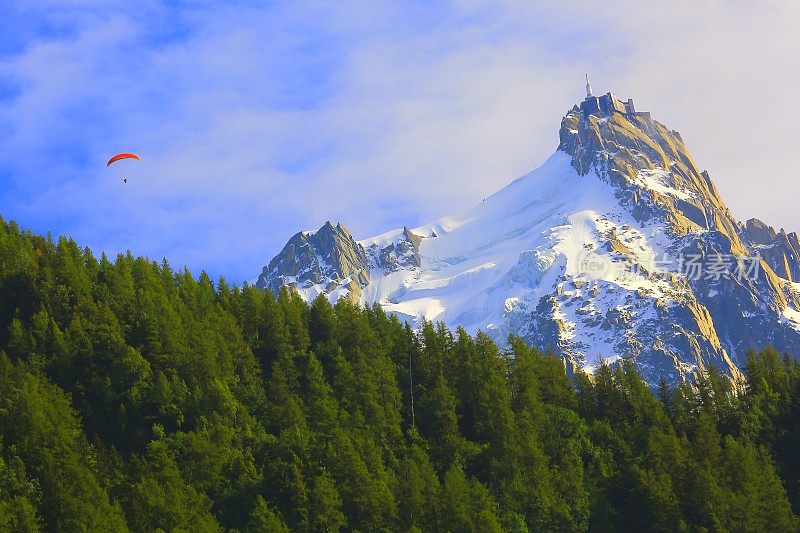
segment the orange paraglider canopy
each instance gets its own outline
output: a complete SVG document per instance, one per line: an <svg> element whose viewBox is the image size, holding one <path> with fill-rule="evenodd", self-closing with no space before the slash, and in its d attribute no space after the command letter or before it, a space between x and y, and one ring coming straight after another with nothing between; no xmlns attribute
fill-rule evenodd
<svg viewBox="0 0 800 533"><path fill-rule="evenodd" d="M136 155L132 153L121 153L114 156L108 161L107 166L109 166L113 163L119 160L129 158L139 160L141 159Z"/></svg>

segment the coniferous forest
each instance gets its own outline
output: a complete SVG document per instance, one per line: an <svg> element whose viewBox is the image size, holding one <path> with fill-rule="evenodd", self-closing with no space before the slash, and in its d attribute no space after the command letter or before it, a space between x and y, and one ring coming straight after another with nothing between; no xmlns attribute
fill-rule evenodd
<svg viewBox="0 0 800 533"><path fill-rule="evenodd" d="M671 390L663 383L655 395L631 367L599 367L592 377L567 374L562 360L515 339L503 350L481 333L474 337L427 323L418 333L380 310L319 299L308 305L286 290L277 296L250 286L239 287L130 255L98 258L71 240L44 238L0 220L0 531L455 531L797 531L800 501L800 364L768 348L748 354L744 390L734 395L728 379L712 368L698 375L694 384Z"/></svg>

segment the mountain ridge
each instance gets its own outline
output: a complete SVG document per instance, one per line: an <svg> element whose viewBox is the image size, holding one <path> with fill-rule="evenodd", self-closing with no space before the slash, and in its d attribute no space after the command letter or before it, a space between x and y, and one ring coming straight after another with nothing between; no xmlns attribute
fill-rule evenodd
<svg viewBox="0 0 800 533"><path fill-rule="evenodd" d="M333 302L342 297L364 304L377 304L418 326L422 318L464 327L469 331L485 330L501 343L508 334L516 334L532 344L555 349L573 367L591 371L604 361L632 360L651 385L663 375L675 383L712 364L737 381L746 351L771 343L781 350L800 354L800 245L796 233L777 232L759 220L736 221L707 172L698 168L679 134L610 93L574 105L561 120L558 149L546 162L463 213L412 229L405 227L363 241L341 238L332 243L341 256L360 259L326 277L319 275L328 263L331 243L309 242L305 257L289 253L297 234L261 273L257 285L262 288L294 287L308 301L323 293Z"/></svg>

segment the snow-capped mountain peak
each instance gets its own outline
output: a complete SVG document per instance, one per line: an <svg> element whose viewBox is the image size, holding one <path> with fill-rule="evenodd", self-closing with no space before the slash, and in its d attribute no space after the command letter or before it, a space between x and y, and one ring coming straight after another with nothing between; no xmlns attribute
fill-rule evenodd
<svg viewBox="0 0 800 533"><path fill-rule="evenodd" d="M517 179L466 212L418 227L393 230L358 242L341 226L328 223L315 233L298 232L261 273L257 286L274 290L288 284L309 300L323 294L333 301L343 297L365 304L377 303L389 312L416 325L425 319L488 332L502 343L512 333L539 347L556 349L573 366L591 371L604 361L633 360L646 379L654 384L662 376L675 382L698 368L713 364L735 378L748 348L769 344L800 354L800 282L800 244L795 233L776 232L755 219L743 225L734 220L707 173L698 169L679 135L610 93L600 97L590 96L562 118L558 150L535 170Z"/></svg>

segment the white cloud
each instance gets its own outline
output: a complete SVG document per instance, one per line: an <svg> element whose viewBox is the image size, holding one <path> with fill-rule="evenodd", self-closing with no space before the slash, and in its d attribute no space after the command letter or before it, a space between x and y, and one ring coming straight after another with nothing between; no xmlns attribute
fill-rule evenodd
<svg viewBox="0 0 800 533"><path fill-rule="evenodd" d="M681 133L701 166L708 169L737 217L757 216L788 229L800 229L793 194L797 178L792 150L799 111L792 103L799 72L791 67L800 50L793 26L798 10L789 4L620 2L612 12L593 3L458 2L447 8L370 2L280 4L267 9L235 5L196 4L179 12L153 0L132 13L59 4L35 15L53 17L71 30L32 40L22 49L0 59L0 82L19 91L13 98L0 99L0 179L8 180L2 213L40 231L64 232L87 244L113 252L126 249L240 279L252 278L293 232L337 219L362 238L403 223L413 225L467 207L543 160L556 146L560 116L581 97L583 72L590 71L596 91L615 90ZM108 154L129 150L141 152L143 163L105 169ZM128 187L119 183L127 172Z"/></svg>

